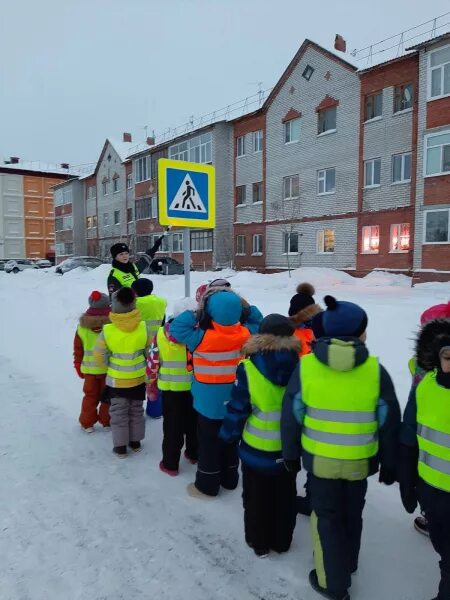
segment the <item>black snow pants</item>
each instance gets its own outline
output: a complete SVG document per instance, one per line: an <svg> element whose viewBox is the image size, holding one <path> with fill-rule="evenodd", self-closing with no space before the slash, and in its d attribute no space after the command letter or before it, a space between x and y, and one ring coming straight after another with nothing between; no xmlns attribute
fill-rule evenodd
<svg viewBox="0 0 450 600"><path fill-rule="evenodd" d="M429 485L420 478L418 486L418 493L420 505L426 516L428 523L430 538L434 548L441 558L440 563L441 578L437 600L446 600L450 599L450 493L440 490Z"/></svg>
<svg viewBox="0 0 450 600"><path fill-rule="evenodd" d="M280 553L289 550L291 543L296 520L296 473L289 473L284 468L278 472L272 473L257 470L242 464L242 471L245 538L247 543L254 549L257 554L266 554L270 549Z"/></svg>
<svg viewBox="0 0 450 600"><path fill-rule="evenodd" d="M178 470L181 451L186 442L186 454L189 459L197 460L198 456L197 447L197 414L193 407L193 399L190 391L183 391L179 392L169 391L162 391L162 398L163 424L163 440L162 444L163 464L167 469Z"/></svg>
<svg viewBox="0 0 450 600"><path fill-rule="evenodd" d="M199 414L197 422L198 444L198 465L195 483L195 487L203 493L210 496L216 496L219 492L220 486L226 489L232 490L236 488L238 484L239 476L238 470L239 462L237 444L226 444L219 439L219 433L223 420L210 419Z"/></svg>
<svg viewBox="0 0 450 600"><path fill-rule="evenodd" d="M312 510L311 523L315 566L320 586L337 595L343 594L351 585L351 574L357 570L362 530L362 516L367 488L367 480L355 481L324 479L309 474L308 485Z"/></svg>

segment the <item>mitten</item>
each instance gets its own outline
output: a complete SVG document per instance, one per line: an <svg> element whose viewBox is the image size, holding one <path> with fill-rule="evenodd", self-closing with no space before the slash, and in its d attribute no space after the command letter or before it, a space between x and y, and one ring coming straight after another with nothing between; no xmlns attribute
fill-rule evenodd
<svg viewBox="0 0 450 600"><path fill-rule="evenodd" d="M411 514L416 510L418 503L417 499L417 495L415 486L406 483L401 481L400 484L400 491L402 503L406 511Z"/></svg>
<svg viewBox="0 0 450 600"><path fill-rule="evenodd" d="M390 485L391 485L396 482L397 476L396 469L394 468L390 468L382 466L380 467L379 476L379 482L389 486Z"/></svg>
<svg viewBox="0 0 450 600"><path fill-rule="evenodd" d="M288 472L293 473L297 473L301 470L301 466L300 459L292 460L288 460L284 459L283 462L285 468Z"/></svg>

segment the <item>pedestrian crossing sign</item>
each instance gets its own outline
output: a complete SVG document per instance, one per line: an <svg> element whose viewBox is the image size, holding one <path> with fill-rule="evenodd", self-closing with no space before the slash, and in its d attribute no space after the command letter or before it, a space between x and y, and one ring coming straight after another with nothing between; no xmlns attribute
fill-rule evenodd
<svg viewBox="0 0 450 600"><path fill-rule="evenodd" d="M158 194L159 220L160 224L196 228L215 228L215 170L214 166L162 158L158 162Z"/></svg>

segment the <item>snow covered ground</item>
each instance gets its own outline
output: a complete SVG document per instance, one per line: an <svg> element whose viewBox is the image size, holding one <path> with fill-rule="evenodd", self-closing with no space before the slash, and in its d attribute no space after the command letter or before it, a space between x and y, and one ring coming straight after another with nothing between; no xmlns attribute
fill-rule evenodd
<svg viewBox="0 0 450 600"><path fill-rule="evenodd" d="M161 421L148 421L144 451L121 462L112 456L110 434L99 431L88 437L77 424L82 384L72 369L72 340L78 317L85 308L88 295L94 289L106 290L107 265L91 272L73 271L61 277L50 271L27 271L13 276L0 271L0 376L2 415L0 426L0 600L147 600L155 598L163 600L193 599L200 600L313 600L319 597L308 586L307 577L312 564L308 518L298 517L293 546L288 555L257 559L244 543L240 491L222 493L215 501L204 502L187 497L185 487L194 477L194 467L182 461L180 477L170 478L160 472ZM431 304L449 301L450 284L425 284L412 288L407 277L375 273L361 280L328 269L300 269L290 280L287 274L262 275L254 273L193 273L193 289L218 275L230 277L233 287L264 313L285 311L299 281L311 281L316 287L319 302L326 292L361 304L369 313L368 346L392 374L402 406L406 401L410 381L407 366L420 313ZM438 577L437 558L428 540L412 529L412 518L402 510L397 487L385 488L372 477L367 500L360 567L351 587L352 600L428 600L436 590ZM169 310L184 295L183 277L153 277L155 292L169 298ZM299 474L299 490L303 482L304 473Z"/></svg>

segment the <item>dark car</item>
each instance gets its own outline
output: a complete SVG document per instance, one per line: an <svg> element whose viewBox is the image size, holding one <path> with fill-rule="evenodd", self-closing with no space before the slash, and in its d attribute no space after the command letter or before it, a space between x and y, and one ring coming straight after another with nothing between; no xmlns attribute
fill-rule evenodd
<svg viewBox="0 0 450 600"><path fill-rule="evenodd" d="M103 264L103 261L97 258L93 257L85 256L79 257L74 257L67 259L62 262L56 267L55 272L62 275L67 272L80 267L87 269L93 269Z"/></svg>
<svg viewBox="0 0 450 600"><path fill-rule="evenodd" d="M152 259L145 254L139 255L139 261L140 269L145 264L144 270L140 271L144 274L160 274L165 275L184 274L184 265L178 261L170 257L160 257Z"/></svg>
<svg viewBox="0 0 450 600"><path fill-rule="evenodd" d="M8 259L0 259L0 271L4 271L5 269L5 265L8 261Z"/></svg>

